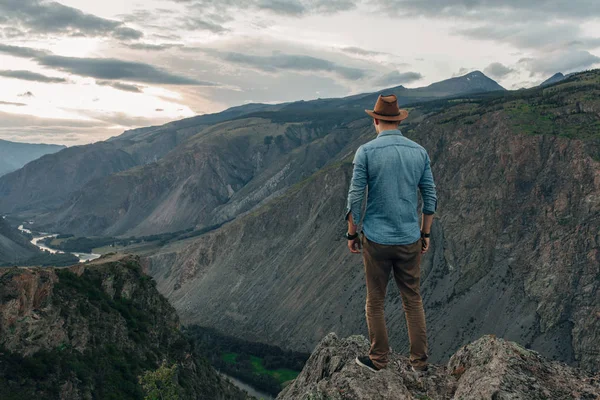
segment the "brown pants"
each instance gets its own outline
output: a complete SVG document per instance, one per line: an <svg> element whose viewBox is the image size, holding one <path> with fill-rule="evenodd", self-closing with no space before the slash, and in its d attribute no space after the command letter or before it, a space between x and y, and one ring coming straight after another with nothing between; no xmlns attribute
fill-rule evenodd
<svg viewBox="0 0 600 400"><path fill-rule="evenodd" d="M384 245L369 241L363 233L362 238L363 252L362 252L366 276L367 294L365 310L371 346L369 356L373 363L380 368L386 367L388 360L389 347L387 331L384 314L384 305L389 276L392 271L397 285L400 291L407 324L410 344L410 363L416 367L421 367L427 364L427 344L425 316L420 291L421 240L409 245Z"/></svg>

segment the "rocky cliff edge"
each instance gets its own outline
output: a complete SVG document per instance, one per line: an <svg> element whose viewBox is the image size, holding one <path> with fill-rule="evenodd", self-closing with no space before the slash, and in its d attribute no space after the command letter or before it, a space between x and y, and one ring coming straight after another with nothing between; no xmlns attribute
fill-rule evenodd
<svg viewBox="0 0 600 400"><path fill-rule="evenodd" d="M459 349L450 359L446 365L432 365L427 373L412 372L407 357L392 352L388 368L375 373L355 364L355 356L368 354L369 342L362 336L352 336L341 340L333 333L329 333L317 346L299 377L278 396L277 400L313 400L354 399L377 400L392 399L396 400L411 399L427 400L442 399L498 399L600 399L600 376L590 376L580 370L569 367L561 363L546 360L536 352L522 347L516 343L504 340L491 335L484 336L474 342Z"/></svg>

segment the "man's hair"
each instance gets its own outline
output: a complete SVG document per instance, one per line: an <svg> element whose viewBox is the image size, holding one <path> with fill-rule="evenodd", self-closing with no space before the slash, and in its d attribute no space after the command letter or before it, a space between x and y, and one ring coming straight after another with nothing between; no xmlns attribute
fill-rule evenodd
<svg viewBox="0 0 600 400"><path fill-rule="evenodd" d="M400 125L401 121L389 121L379 120L380 124L385 125L391 125L396 126L396 127Z"/></svg>

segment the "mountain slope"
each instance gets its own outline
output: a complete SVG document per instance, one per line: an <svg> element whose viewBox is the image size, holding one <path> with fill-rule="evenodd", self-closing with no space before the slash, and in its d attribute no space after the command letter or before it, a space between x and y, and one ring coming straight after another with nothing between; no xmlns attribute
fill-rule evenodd
<svg viewBox="0 0 600 400"><path fill-rule="evenodd" d="M558 72L540 84L539 86L547 86L561 81L565 79L567 77L560 72Z"/></svg>
<svg viewBox="0 0 600 400"><path fill-rule="evenodd" d="M142 273L138 258L130 257L104 257L91 263L66 269L44 268L10 268L0 269L0 398L8 400L35 399L144 399L144 393L137 379L147 371L156 371L164 360L167 367L175 366L174 388L180 399L247 399L246 394L239 391L217 374L205 360L193 358L189 343L178 329L179 321L171 306L156 290L151 279Z"/></svg>
<svg viewBox="0 0 600 400"><path fill-rule="evenodd" d="M274 193L291 185L316 171L347 146L360 132L346 127L358 116L346 112L307 121L303 119L297 120L296 114L273 114L265 118L247 118L225 122L205 130L192 138L158 162L115 174L99 181L92 182L74 195L61 209L45 218L37 218L38 225L50 230L81 234L130 235L143 235L180 230L192 227L210 226L228 220L249 209Z"/></svg>
<svg viewBox="0 0 600 400"><path fill-rule="evenodd" d="M70 195L92 181L140 165L156 162L171 150L204 128L221 121L240 116L245 113L268 109L276 109L277 106L253 104L227 110L221 113L200 116L173 122L157 127L142 128L129 131L103 142L71 147L55 154L48 155L32 163L21 169L0 178L0 210L4 213L26 212L33 214L54 209L64 203Z"/></svg>
<svg viewBox="0 0 600 400"><path fill-rule="evenodd" d="M247 114L201 129L157 162L112 175L90 183L74 194L59 210L36 220L40 229L85 235L145 235L217 225L253 208L270 197L277 195L337 157L352 150L348 147L367 126L356 129L353 120L365 119L364 108L373 106L378 94L374 93L343 99L327 99L281 105L274 109L265 109ZM419 89L395 88L401 102L415 101L443 97L458 93L495 89L500 87L481 73L473 73L465 76L438 83ZM134 138L142 138L153 131L150 127L137 133ZM194 124L192 119L172 124Z"/></svg>
<svg viewBox="0 0 600 400"><path fill-rule="evenodd" d="M40 252L38 248L32 244L15 229L10 226L3 218L0 218L0 265L7 263L17 263L32 257Z"/></svg>
<svg viewBox="0 0 600 400"><path fill-rule="evenodd" d="M0 176L4 175L9 172L19 169L29 162L34 160L46 154L56 153L67 146L60 145L34 144L13 142L2 140L0 140Z"/></svg>
<svg viewBox="0 0 600 400"><path fill-rule="evenodd" d="M446 359L460 346L489 332L530 346L546 356L591 369L597 368L600 338L600 319L588 317L600 313L600 254L598 232L600 217L600 145L597 128L600 122L600 75L598 71L571 77L559 86L474 99L463 103L429 104L442 110L404 133L429 149L440 205L433 227L432 251L424 258L422 278L432 360ZM324 334L333 330L345 336L365 331L364 312L364 279L360 257L349 254L342 236L346 228L342 219L351 171L351 151L344 163L333 164L258 209L203 236L169 244L155 254L149 254L150 272L186 323L198 322L249 340L264 341L300 351L310 350ZM407 348L406 333L398 292L391 287L387 305L391 344L396 349ZM352 129L365 129L358 143L373 138L369 120L357 121Z"/></svg>

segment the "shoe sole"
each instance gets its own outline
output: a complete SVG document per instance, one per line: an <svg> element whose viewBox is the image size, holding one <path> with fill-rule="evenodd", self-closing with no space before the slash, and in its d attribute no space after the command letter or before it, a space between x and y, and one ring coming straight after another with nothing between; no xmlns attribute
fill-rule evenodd
<svg viewBox="0 0 600 400"><path fill-rule="evenodd" d="M357 356L355 359L356 364L358 364L358 365L366 368L373 372L379 372L379 370L376 370L361 362L360 361Z"/></svg>
<svg viewBox="0 0 600 400"><path fill-rule="evenodd" d="M417 369L411 366L412 371L418 373L423 373L428 372L428 368L424 369Z"/></svg>

